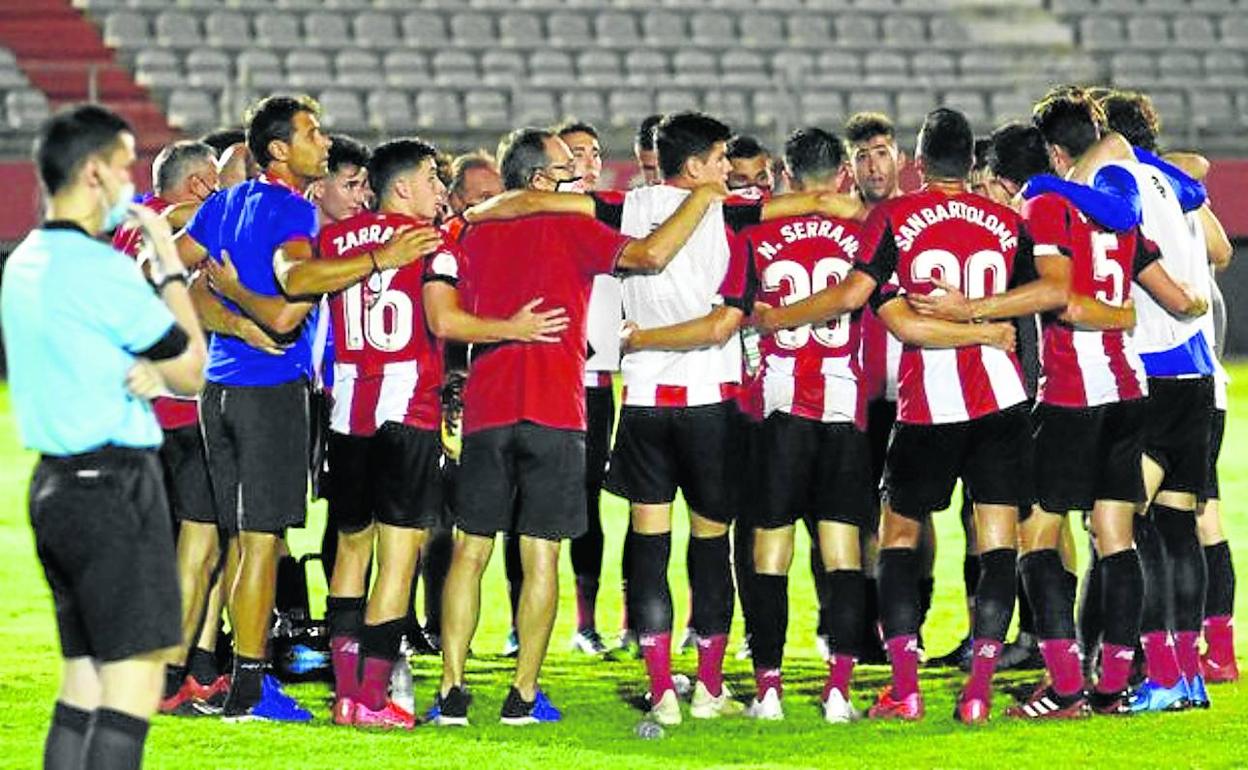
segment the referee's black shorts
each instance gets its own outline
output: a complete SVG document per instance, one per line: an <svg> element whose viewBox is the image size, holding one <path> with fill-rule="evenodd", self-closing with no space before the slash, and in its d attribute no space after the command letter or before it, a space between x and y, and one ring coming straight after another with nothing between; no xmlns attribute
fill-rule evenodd
<svg viewBox="0 0 1248 770"><path fill-rule="evenodd" d="M65 457L44 456L36 467L30 484L29 511L38 555L53 596L63 658L91 657L102 662L113 662L174 646L180 642L180 599L172 525L157 451L107 447L97 451Z"/></svg>
<svg viewBox="0 0 1248 770"><path fill-rule="evenodd" d="M164 431L164 440L159 452L171 511L176 520L216 525L219 520L210 479L205 449L199 424Z"/></svg>

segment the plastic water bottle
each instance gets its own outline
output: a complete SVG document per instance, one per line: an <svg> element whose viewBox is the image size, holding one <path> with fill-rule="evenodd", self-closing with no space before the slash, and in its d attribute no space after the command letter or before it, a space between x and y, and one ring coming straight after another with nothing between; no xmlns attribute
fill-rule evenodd
<svg viewBox="0 0 1248 770"><path fill-rule="evenodd" d="M406 657L401 656L395 663L390 680L390 690L391 700L398 706L411 714L415 714L415 700L412 675L409 663Z"/></svg>
<svg viewBox="0 0 1248 770"><path fill-rule="evenodd" d="M662 726L653 721L647 719L642 721L636 726L634 731L636 736L643 740L657 740L665 737L665 732Z"/></svg>

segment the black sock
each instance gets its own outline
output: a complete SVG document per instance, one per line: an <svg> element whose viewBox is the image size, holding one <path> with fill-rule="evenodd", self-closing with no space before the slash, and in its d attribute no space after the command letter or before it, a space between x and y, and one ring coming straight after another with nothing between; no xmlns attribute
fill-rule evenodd
<svg viewBox="0 0 1248 770"><path fill-rule="evenodd" d="M965 597L969 600L973 599L978 586L980 575L980 561L978 555L965 555L963 565L964 593Z"/></svg>
<svg viewBox="0 0 1248 770"><path fill-rule="evenodd" d="M365 597L341 597L329 596L326 600L326 621L331 637L346 637L357 638L363 623L366 601Z"/></svg>
<svg viewBox="0 0 1248 770"><path fill-rule="evenodd" d="M931 608L935 582L934 577L929 576L921 578L919 586L920 616L920 629L925 623Z"/></svg>
<svg viewBox="0 0 1248 770"><path fill-rule="evenodd" d="M671 549L671 533L653 535L632 533L629 566L628 614L632 629L639 634L658 633L671 633L673 620L672 598L667 577L667 572Z"/></svg>
<svg viewBox="0 0 1248 770"><path fill-rule="evenodd" d="M1204 547L1204 553L1207 566L1208 581L1205 605L1205 617L1227 617L1233 614L1235 591L1235 575L1229 543L1225 541L1214 545Z"/></svg>
<svg viewBox="0 0 1248 770"><path fill-rule="evenodd" d="M449 528L438 528L432 532L426 544L421 567L424 588L425 630L427 634L441 635L441 607L442 595L453 552L453 530Z"/></svg>
<svg viewBox="0 0 1248 770"><path fill-rule="evenodd" d="M267 671L267 661L260 659L254 659L236 655L233 664L231 687L224 710L227 714L236 715L246 711L260 701L263 678Z"/></svg>
<svg viewBox="0 0 1248 770"><path fill-rule="evenodd" d="M973 638L1004 641L1013 613L1016 598L1017 562L1017 550L1010 548L1003 548L981 553L981 576L976 592L976 607Z"/></svg>
<svg viewBox="0 0 1248 770"><path fill-rule="evenodd" d="M621 590L622 598L625 608L625 626L622 630L630 632L635 628L631 617L632 607L630 600L629 581L632 574L631 562L634 543L637 535L628 527L625 532L621 555ZM669 542L669 556L670 554L670 540Z"/></svg>
<svg viewBox="0 0 1248 770"><path fill-rule="evenodd" d="M218 669L215 654L211 651L194 646L191 650L188 660L188 672L200 685L210 685L219 677L220 673Z"/></svg>
<svg viewBox="0 0 1248 770"><path fill-rule="evenodd" d="M735 600L730 557L729 539L726 534L718 537L708 538L690 537L687 554L688 573L691 592L692 613L691 624L697 635L705 638L730 632Z"/></svg>
<svg viewBox="0 0 1248 770"><path fill-rule="evenodd" d="M360 658L379 658L387 660L398 660L401 642L405 627L405 619L399 618L374 625L365 623L360 632Z"/></svg>
<svg viewBox="0 0 1248 770"><path fill-rule="evenodd" d="M1128 549L1100 559L1097 568L1100 573L1101 595L1101 616L1103 623L1103 639L1105 643L1131 647L1135 647L1139 642L1141 630L1141 615L1144 592L1144 579L1139 556L1135 549Z"/></svg>
<svg viewBox="0 0 1248 770"><path fill-rule="evenodd" d="M733 526L732 539L732 564L737 593L742 609L753 603L749 593L752 588L752 579L755 573L753 566L753 529L739 521ZM747 611L744 615L744 628L746 636L753 638L753 617Z"/></svg>
<svg viewBox="0 0 1248 770"><path fill-rule="evenodd" d="M604 548L604 536L601 520L599 502L600 493L596 490L586 490L588 528L582 536L570 541L569 552L574 575L578 577L591 577L596 580L601 576Z"/></svg>
<svg viewBox="0 0 1248 770"><path fill-rule="evenodd" d="M828 639L829 651L857 658L861 654L864 625L862 621L866 594L865 580L860 570L835 570L824 573L821 601L826 596L827 606L821 608L821 616L827 615L827 626L820 632Z"/></svg>
<svg viewBox="0 0 1248 770"><path fill-rule="evenodd" d="M1034 609L1031 598L1024 589L1022 572L1016 578L1016 590L1019 620L1019 634L1025 633L1037 636L1038 630L1036 620L1034 616Z"/></svg>
<svg viewBox="0 0 1248 770"><path fill-rule="evenodd" d="M1090 558L1082 585L1078 610L1078 629L1079 639L1085 660L1089 661L1093 659L1095 651L1100 642L1103 631L1103 621L1101 613L1102 572L1100 568L1100 560L1094 549L1090 547Z"/></svg>
<svg viewBox="0 0 1248 770"><path fill-rule="evenodd" d="M1134 520L1134 539L1143 578L1143 600L1140 624L1141 632L1145 633L1168 630L1170 590L1170 579L1165 551L1160 534L1151 518L1137 515Z"/></svg>
<svg viewBox="0 0 1248 770"><path fill-rule="evenodd" d="M83 746L92 716L90 712L58 701L55 705L51 725L45 740L43 770L79 770L82 766Z"/></svg>
<svg viewBox="0 0 1248 770"><path fill-rule="evenodd" d="M111 709L99 708L93 713L83 747L82 766L90 770L136 770L142 766L143 750L148 728L147 721Z"/></svg>
<svg viewBox="0 0 1248 770"><path fill-rule="evenodd" d="M596 629L596 602L599 590L599 578L587 575L577 575L575 579L578 604L585 604L586 623L578 625L578 632L592 631Z"/></svg>
<svg viewBox="0 0 1248 770"><path fill-rule="evenodd" d="M1199 631L1202 627L1207 586L1207 574L1204 552L1199 542L1194 511L1183 511L1154 503L1150 510L1159 533L1170 566L1171 586L1170 597L1173 609L1173 631Z"/></svg>
<svg viewBox="0 0 1248 770"><path fill-rule="evenodd" d="M749 642L755 670L780 669L787 634L788 616L788 575L752 574L753 583L750 593L752 611L746 612L746 619L752 619L753 632Z"/></svg>
<svg viewBox="0 0 1248 770"><path fill-rule="evenodd" d="M826 579L821 555L818 549L817 541L812 541L812 546L810 550L810 567L816 595L818 609L817 628L817 634L826 638L829 632L826 630L830 621L828 610L832 600L828 593L828 583Z"/></svg>
<svg viewBox="0 0 1248 770"><path fill-rule="evenodd" d="M288 555L280 558L278 562L277 579L277 586L275 596L275 609L280 612L287 613L293 610L302 610L307 617L308 599L306 577L301 564L293 557Z"/></svg>
<svg viewBox="0 0 1248 770"><path fill-rule="evenodd" d="M1030 597L1030 606L1035 610L1033 632L1041 639L1071 639L1075 635L1073 615L1073 595L1068 593L1070 575L1064 570L1058 552L1052 548L1025 554L1019 561L1019 570L1025 589L1024 593ZM1020 606L1024 597L1020 594Z"/></svg>
<svg viewBox="0 0 1248 770"><path fill-rule="evenodd" d="M920 627L919 566L918 552L908 548L884 548L879 552L879 605L885 640L908 635L917 635Z"/></svg>
<svg viewBox="0 0 1248 770"><path fill-rule="evenodd" d="M176 694L181 687L187 673L187 667L184 665L165 665L164 688L162 698L166 699L171 697Z"/></svg>
<svg viewBox="0 0 1248 770"><path fill-rule="evenodd" d="M511 613L510 618L512 627L514 630L522 588L523 574L523 568L520 550L520 536L514 533L509 533L504 538L504 561L505 571L508 587L508 595Z"/></svg>
<svg viewBox="0 0 1248 770"><path fill-rule="evenodd" d="M875 648L880 648L878 636L881 616L880 609L879 581L874 577L865 577L863 588L863 633L862 638L864 646L868 644ZM820 622L822 627L824 620L824 613L821 608ZM831 622L829 617L827 624Z"/></svg>

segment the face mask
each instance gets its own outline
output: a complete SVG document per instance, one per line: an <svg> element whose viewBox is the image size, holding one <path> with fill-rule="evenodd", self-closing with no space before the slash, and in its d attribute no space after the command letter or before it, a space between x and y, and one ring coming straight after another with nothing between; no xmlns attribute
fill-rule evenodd
<svg viewBox="0 0 1248 770"><path fill-rule="evenodd" d="M133 183L127 182L120 187L118 197L105 212L102 228L105 233L113 231L123 222L127 215L129 207L135 195L135 187Z"/></svg>
<svg viewBox="0 0 1248 770"><path fill-rule="evenodd" d="M585 192L584 182L582 177L575 177L577 178L556 182L556 192L568 192L581 193Z"/></svg>

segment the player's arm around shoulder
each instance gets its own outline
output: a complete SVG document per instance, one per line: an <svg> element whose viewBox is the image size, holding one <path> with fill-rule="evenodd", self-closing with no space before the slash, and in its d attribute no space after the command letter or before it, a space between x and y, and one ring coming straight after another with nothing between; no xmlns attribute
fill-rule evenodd
<svg viewBox="0 0 1248 770"><path fill-rule="evenodd" d="M877 315L891 333L904 344L918 347L938 349L985 345L1008 351L1014 351L1016 332L1013 324L1007 322L969 323L955 322L918 314L904 297L896 296L881 304L876 310Z"/></svg>
<svg viewBox="0 0 1248 770"><path fill-rule="evenodd" d="M657 228L644 238L629 240L620 251L616 266L620 270L636 272L661 272L680 250L699 225L710 206L722 201L729 193L723 183L701 185L693 190L673 213Z"/></svg>
<svg viewBox="0 0 1248 770"><path fill-rule="evenodd" d="M582 193L541 191L537 190L518 189L504 192L464 211L463 217L470 224L496 220L507 220L539 214L577 214L591 217L595 215L595 200L592 196Z"/></svg>

